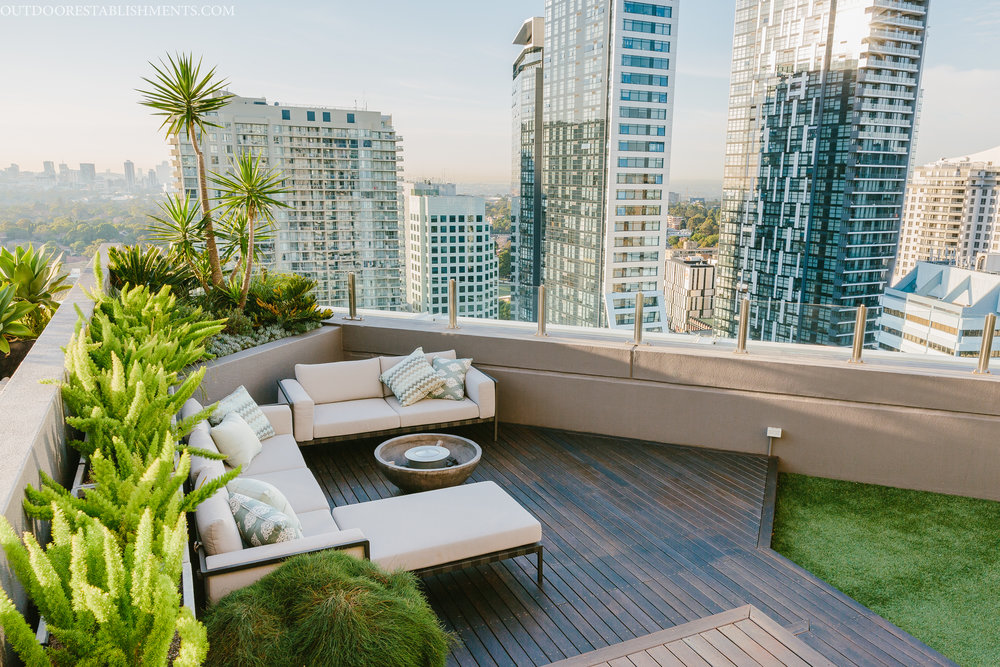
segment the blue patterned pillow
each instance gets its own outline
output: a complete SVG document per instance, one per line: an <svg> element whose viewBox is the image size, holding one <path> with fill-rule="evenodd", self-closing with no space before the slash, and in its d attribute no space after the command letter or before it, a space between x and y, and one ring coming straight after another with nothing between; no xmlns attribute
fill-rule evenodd
<svg viewBox="0 0 1000 667"><path fill-rule="evenodd" d="M435 358L432 363L436 372L444 378L445 384L439 389L428 394L428 398L446 399L460 401L465 398L465 377L472 364L472 359L455 359Z"/></svg>
<svg viewBox="0 0 1000 667"><path fill-rule="evenodd" d="M229 505L244 543L251 547L290 541L302 537L302 532L291 521L288 516L267 504L238 493L229 493Z"/></svg>

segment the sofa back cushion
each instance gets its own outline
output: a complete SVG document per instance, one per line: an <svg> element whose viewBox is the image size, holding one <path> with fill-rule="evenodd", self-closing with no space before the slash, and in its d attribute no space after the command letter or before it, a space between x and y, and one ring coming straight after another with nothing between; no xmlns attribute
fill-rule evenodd
<svg viewBox="0 0 1000 667"><path fill-rule="evenodd" d="M188 437L188 444L190 447L211 452L218 453L218 449L215 444L210 433L210 428L207 421L202 421L197 424ZM192 455L190 464L189 481L194 483L205 466L213 460L196 455Z"/></svg>
<svg viewBox="0 0 1000 667"><path fill-rule="evenodd" d="M381 371L378 357L356 361L336 362L321 364L295 364L296 379L302 386L316 404L333 403L354 400L376 398L382 397L382 385L379 379Z"/></svg>
<svg viewBox="0 0 1000 667"><path fill-rule="evenodd" d="M224 487L197 506L195 517L202 544L208 555L215 555L243 550L243 541L232 512L229 506L229 492Z"/></svg>
<svg viewBox="0 0 1000 667"><path fill-rule="evenodd" d="M380 367L380 374L384 374L389 369L396 365L403 360L407 358L407 356L387 356L379 357ZM456 350L451 350L427 353L425 356L428 362L432 364L435 358L452 359L456 359ZM392 390L382 382L382 396L387 397L393 395Z"/></svg>

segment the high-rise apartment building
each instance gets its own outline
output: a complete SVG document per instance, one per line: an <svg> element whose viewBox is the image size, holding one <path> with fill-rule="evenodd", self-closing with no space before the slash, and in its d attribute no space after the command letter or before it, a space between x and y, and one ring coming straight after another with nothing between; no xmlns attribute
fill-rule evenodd
<svg viewBox="0 0 1000 667"><path fill-rule="evenodd" d="M131 191L135 190L136 184L136 175L134 163L130 160L126 160L124 163L124 171L125 183L128 190Z"/></svg>
<svg viewBox="0 0 1000 667"><path fill-rule="evenodd" d="M534 17L525 21L512 42L523 47L513 64L512 109L512 182L517 192L511 203L512 236L511 243L511 297L512 319L523 321L537 321L537 288L542 282L544 231L544 209L540 173L541 169L543 112L543 70L542 59L544 36L544 18Z"/></svg>
<svg viewBox="0 0 1000 667"><path fill-rule="evenodd" d="M661 331L666 325L663 298L663 272L666 244L667 195L674 82L674 58L678 4L673 0L642 2L627 0L545 0L543 82L542 192L545 206L545 252L544 281L547 291L547 316L550 322L586 326L632 327L636 292L643 292L645 328Z"/></svg>
<svg viewBox="0 0 1000 667"><path fill-rule="evenodd" d="M975 268L979 257L1000 251L1000 216L998 180L1000 176L1000 146L990 150L966 156L943 159L914 169L907 187L899 245L892 282L896 283L911 271L920 260L944 261L959 267Z"/></svg>
<svg viewBox="0 0 1000 667"><path fill-rule="evenodd" d="M391 310L403 307L401 212L398 175L401 168L401 147L390 116L375 111L268 104L265 98L235 97L210 120L221 127L208 128L200 143L208 171L224 171L242 151L264 158L267 166L280 170L290 194L284 198L291 207L275 210L276 226L273 247L267 249L267 265L274 270L294 272L317 280L318 303L330 306L346 306L348 272L355 272L358 308ZM197 174L194 150L185 136L173 148L176 179L181 189L196 197Z"/></svg>
<svg viewBox="0 0 1000 667"><path fill-rule="evenodd" d="M881 298L882 308L876 340L880 349L964 357L975 357L979 355L987 314L1000 312L1000 274L991 273L920 261L899 283L886 289ZM996 337L1000 335L999 329L993 332L994 340L991 356L1000 357L1000 346ZM994 255L989 259L999 259Z"/></svg>
<svg viewBox="0 0 1000 667"><path fill-rule="evenodd" d="M498 319L498 263L491 234L491 225L486 219L486 203L483 197L458 195L454 184L404 183L405 286L407 303L414 312L448 314L449 279L456 280L457 316Z"/></svg>
<svg viewBox="0 0 1000 667"><path fill-rule="evenodd" d="M709 260L694 253L687 255L675 253L665 263L664 291L668 326L671 331L684 333L690 332L711 331L712 325L715 272L715 260Z"/></svg>
<svg viewBox="0 0 1000 667"><path fill-rule="evenodd" d="M89 184L94 183L96 179L96 168L94 163L80 163L79 167L80 167L79 171L80 181Z"/></svg>
<svg viewBox="0 0 1000 667"><path fill-rule="evenodd" d="M887 283L896 248L919 91L928 0L757 0L738 2L736 11L715 316L718 329L725 335L735 335L739 302L745 296L751 299L750 336L757 339L839 345L850 344L857 304L873 307L866 340L873 342L879 295Z"/></svg>

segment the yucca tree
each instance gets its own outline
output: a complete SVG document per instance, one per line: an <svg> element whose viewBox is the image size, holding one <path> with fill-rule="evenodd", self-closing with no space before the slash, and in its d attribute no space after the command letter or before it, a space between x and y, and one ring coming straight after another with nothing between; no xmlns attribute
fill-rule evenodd
<svg viewBox="0 0 1000 667"><path fill-rule="evenodd" d="M224 267L234 261L230 279L234 280L239 275L242 268L243 259L247 254L249 247L249 225L247 217L242 214L221 216L218 221L217 236L220 242L220 250L221 260ZM264 222L255 226L255 240L253 250L253 262L260 262L263 257L263 251L260 244L272 241L274 237L273 229L268 222Z"/></svg>
<svg viewBox="0 0 1000 667"><path fill-rule="evenodd" d="M201 268L202 245L204 236L204 218L188 197L183 195L171 195L164 201L157 204L163 214L148 216L155 222L149 228L151 240L167 244L171 255L185 264L196 278L206 293L210 290L205 275Z"/></svg>
<svg viewBox="0 0 1000 667"><path fill-rule="evenodd" d="M251 282L255 244L256 225L258 220L270 225L274 224L273 209L278 206L287 208L288 204L278 198L288 192L283 184L281 172L266 167L259 156L255 157L244 151L231 165L231 173L212 175L213 185L221 191L218 208L226 215L234 219L245 217L247 225L247 250L242 258L243 280L239 309L244 308Z"/></svg>
<svg viewBox="0 0 1000 667"><path fill-rule="evenodd" d="M57 255L45 245L35 250L30 243L27 247L19 246L12 253L6 249L0 249L0 285L9 284L14 288L14 297L16 301L30 303L36 307L25 316L24 322L36 337L40 334L58 307L56 296L71 288L66 281L68 274L62 272L62 255Z"/></svg>
<svg viewBox="0 0 1000 667"><path fill-rule="evenodd" d="M224 91L228 82L216 79L214 67L203 75L201 59L195 62L192 54L167 55L167 62L160 61L159 66L150 62L156 74L151 78L142 77L151 86L150 90L137 90L144 96L140 103L155 110L153 115L164 117L161 126L169 138L180 136L181 132L186 133L196 154L199 184L199 197L202 211L204 236L211 272L210 278L213 285L222 285L223 279L212 219L212 208L209 201L205 161L199 142L199 133L204 133L207 127L221 127L208 120L208 115L224 107L233 96Z"/></svg>

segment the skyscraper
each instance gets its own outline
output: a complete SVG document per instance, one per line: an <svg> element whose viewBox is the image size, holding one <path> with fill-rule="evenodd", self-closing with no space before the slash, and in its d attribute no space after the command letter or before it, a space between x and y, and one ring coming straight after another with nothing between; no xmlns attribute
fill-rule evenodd
<svg viewBox="0 0 1000 667"><path fill-rule="evenodd" d="M136 176L134 163L127 159L124 163L124 174L126 185L128 191L134 191L136 184Z"/></svg>
<svg viewBox="0 0 1000 667"><path fill-rule="evenodd" d="M512 179L517 195L512 199L511 284L512 319L523 321L537 321L537 289L542 280L544 229L544 211L540 173L542 146L543 77L542 58L544 34L544 18L534 17L525 21L514 39L514 44L523 46L513 65L512 107L512 128L513 150Z"/></svg>
<svg viewBox="0 0 1000 667"><path fill-rule="evenodd" d="M454 184L404 183L403 187L404 197L405 277L407 302L415 312L439 314L448 312L449 279L456 280L457 316L496 319L498 315L498 263L491 234L491 227L485 216L486 203L483 197L457 195Z"/></svg>
<svg viewBox="0 0 1000 667"><path fill-rule="evenodd" d="M944 159L916 168L908 183L899 246L892 283L896 283L915 268L917 262L926 260L945 261L958 267L976 268L977 259L989 253L1000 253L1000 146L972 155Z"/></svg>
<svg viewBox="0 0 1000 667"><path fill-rule="evenodd" d="M838 345L851 343L855 305L877 307L895 252L915 118L929 0L758 0L739 3L736 11L715 316L719 331L734 336L739 302L745 296L751 299L750 338ZM868 342L873 342L877 312L873 311L866 329Z"/></svg>
<svg viewBox="0 0 1000 667"><path fill-rule="evenodd" d="M263 157L267 166L281 170L290 193L285 199L291 207L275 210L276 226L273 248L267 248L267 265L275 270L299 273L317 280L316 296L321 305L346 306L348 273L356 273L357 307L387 310L400 309L403 304L401 217L398 176L401 165L401 148L390 117L376 111L270 104L263 98L235 97L210 120L221 126L209 128L200 141L208 171L225 171L242 151ZM197 197L197 172L194 151L186 136L173 146L175 172L180 189Z"/></svg>
<svg viewBox="0 0 1000 667"><path fill-rule="evenodd" d="M632 327L636 292L644 292L645 328L662 331L666 325L663 298L663 270L666 246L665 226L674 82L672 40L676 38L677 4L674 0L646 2L591 0L546 0L543 77L542 193L545 199L545 255L544 280L547 290L547 315L550 322L588 326Z"/></svg>
<svg viewBox="0 0 1000 667"><path fill-rule="evenodd" d="M96 168L94 163L80 163L79 168L80 178L81 182L90 184L95 182L96 178Z"/></svg>

